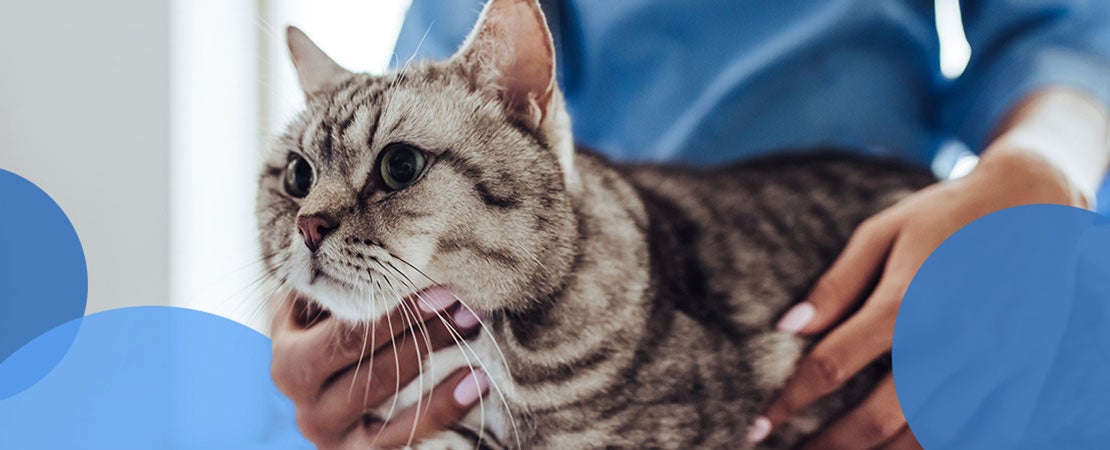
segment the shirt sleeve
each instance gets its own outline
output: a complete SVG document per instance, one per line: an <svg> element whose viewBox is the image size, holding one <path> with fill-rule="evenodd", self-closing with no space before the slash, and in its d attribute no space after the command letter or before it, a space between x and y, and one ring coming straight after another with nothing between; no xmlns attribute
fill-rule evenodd
<svg viewBox="0 0 1110 450"><path fill-rule="evenodd" d="M1102 104L1110 106L1110 0L965 0L960 2L966 33L972 52L968 68L945 93L940 106L941 122L976 151L982 150L988 143L996 126L1012 107L1033 91L1048 85L1060 85L1080 89Z"/></svg>

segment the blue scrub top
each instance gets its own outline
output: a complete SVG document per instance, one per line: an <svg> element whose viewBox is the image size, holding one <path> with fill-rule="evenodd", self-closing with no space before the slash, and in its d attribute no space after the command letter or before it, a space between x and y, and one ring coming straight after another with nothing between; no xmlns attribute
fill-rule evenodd
<svg viewBox="0 0 1110 450"><path fill-rule="evenodd" d="M1051 83L1077 87L1110 106L1110 0L986 0L961 2L965 32L972 49L971 62L961 77L951 81L942 75L933 0L555 0L541 1L556 40L559 80L570 110L577 141L622 160L662 160L711 163L780 150L832 146L897 157L924 164L932 162L942 144L955 138L977 153L989 142L992 129L1013 105L1032 90ZM440 59L453 55L477 19L482 0L413 0L396 47L400 62L410 57Z"/></svg>

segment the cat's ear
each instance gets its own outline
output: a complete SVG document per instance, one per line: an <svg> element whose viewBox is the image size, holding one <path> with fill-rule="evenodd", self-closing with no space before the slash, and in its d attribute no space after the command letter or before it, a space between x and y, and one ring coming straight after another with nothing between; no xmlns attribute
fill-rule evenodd
<svg viewBox="0 0 1110 450"><path fill-rule="evenodd" d="M351 73L340 66L320 49L304 32L293 26L288 26L287 31L287 42L292 60L297 72L300 84L306 95L310 97L321 92L328 87Z"/></svg>
<svg viewBox="0 0 1110 450"><path fill-rule="evenodd" d="M540 6L536 0L490 0L486 5L474 29L460 51L455 56L476 73L477 82L496 90L511 112L528 125L538 128L547 114L555 87L555 55L553 41Z"/></svg>

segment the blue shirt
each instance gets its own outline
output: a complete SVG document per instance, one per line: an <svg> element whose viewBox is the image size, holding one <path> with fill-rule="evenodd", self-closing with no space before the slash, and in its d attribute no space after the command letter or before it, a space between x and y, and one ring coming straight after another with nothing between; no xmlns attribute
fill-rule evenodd
<svg viewBox="0 0 1110 450"><path fill-rule="evenodd" d="M678 2L665 0L556 0L542 2L556 41L560 85L566 97L577 141L618 159L663 160L710 163L784 149L836 146L930 164L943 143L956 139L977 152L988 143L992 129L1015 103L1038 87L1056 83L1076 87L1110 106L1110 0L986 0L961 2L964 29L972 50L971 62L961 76L951 81L940 72L940 51L933 0L703 0ZM443 59L455 52L472 27L481 8L481 0L413 0L396 48L398 57Z"/></svg>

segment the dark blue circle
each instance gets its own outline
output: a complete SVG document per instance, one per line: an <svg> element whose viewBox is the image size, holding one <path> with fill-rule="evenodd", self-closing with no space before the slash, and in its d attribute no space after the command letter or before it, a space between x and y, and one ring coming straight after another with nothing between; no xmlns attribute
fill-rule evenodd
<svg viewBox="0 0 1110 450"><path fill-rule="evenodd" d="M57 335L35 354L16 361L9 359L18 349L45 332L84 315L87 298L87 276L85 259L79 239L65 213L46 193L29 181L13 173L0 169L0 239L0 353L0 399L6 398L31 386L49 372L64 355L73 339L73 335Z"/></svg>
<svg viewBox="0 0 1110 450"><path fill-rule="evenodd" d="M971 223L946 240L919 269L905 296L897 319L893 344L893 370L899 401L911 429L925 449L1102 449L1110 447L1110 218L1075 208L1050 205L1034 205L1003 210Z"/></svg>

